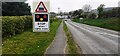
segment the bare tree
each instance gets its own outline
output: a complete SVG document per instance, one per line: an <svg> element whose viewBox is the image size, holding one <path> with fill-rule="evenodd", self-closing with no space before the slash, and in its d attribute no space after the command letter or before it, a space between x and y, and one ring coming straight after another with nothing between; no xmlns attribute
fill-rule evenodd
<svg viewBox="0 0 120 56"><path fill-rule="evenodd" d="M90 12L92 8L91 5L87 4L83 6L83 11L86 12Z"/></svg>

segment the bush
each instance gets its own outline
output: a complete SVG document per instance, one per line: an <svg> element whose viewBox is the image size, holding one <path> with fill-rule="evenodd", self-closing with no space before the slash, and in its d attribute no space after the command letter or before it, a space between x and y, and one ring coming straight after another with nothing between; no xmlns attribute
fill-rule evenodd
<svg viewBox="0 0 120 56"><path fill-rule="evenodd" d="M86 17L88 18L95 19L97 15L95 13L91 13Z"/></svg>
<svg viewBox="0 0 120 56"><path fill-rule="evenodd" d="M29 28L32 28L32 17L30 16L4 16L6 17L2 17L2 36L5 37L9 37L16 34L20 33Z"/></svg>
<svg viewBox="0 0 120 56"><path fill-rule="evenodd" d="M53 21L58 21L58 18L51 18L50 21L51 24Z"/></svg>

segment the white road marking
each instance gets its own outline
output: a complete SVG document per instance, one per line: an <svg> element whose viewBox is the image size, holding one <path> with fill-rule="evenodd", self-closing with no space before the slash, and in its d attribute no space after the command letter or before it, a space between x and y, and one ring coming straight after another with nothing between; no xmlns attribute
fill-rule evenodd
<svg viewBox="0 0 120 56"><path fill-rule="evenodd" d="M97 32L95 33L107 35L115 37L120 37L117 35L111 34L103 32Z"/></svg>

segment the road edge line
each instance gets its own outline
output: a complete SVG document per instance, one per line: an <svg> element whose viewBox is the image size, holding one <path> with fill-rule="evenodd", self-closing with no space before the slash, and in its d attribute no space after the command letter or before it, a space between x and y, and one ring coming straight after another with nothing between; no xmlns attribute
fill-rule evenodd
<svg viewBox="0 0 120 56"><path fill-rule="evenodd" d="M66 37L66 44L64 48L64 54L68 54L67 51L67 41L68 41L66 33L64 29L64 25L64 21L62 22L63 26L63 27L62 27Z"/></svg>
<svg viewBox="0 0 120 56"><path fill-rule="evenodd" d="M79 53L79 54L83 54L83 52L82 49L80 47L76 42L75 42L73 37L74 37L73 34L71 32L68 27L67 27L68 28L68 32L70 33L73 40L77 49L79 49L79 50L77 50L77 53ZM67 41L68 41L68 36L67 36ZM64 22L66 24L66 27L67 25L66 22ZM68 42L66 47L68 46ZM69 52L68 53L69 54ZM64 30L65 31L65 30ZM66 33L66 32L65 32Z"/></svg>

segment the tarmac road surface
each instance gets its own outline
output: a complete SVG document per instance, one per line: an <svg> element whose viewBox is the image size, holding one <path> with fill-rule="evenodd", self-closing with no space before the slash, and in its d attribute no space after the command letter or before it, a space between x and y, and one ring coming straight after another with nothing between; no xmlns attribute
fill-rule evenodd
<svg viewBox="0 0 120 56"><path fill-rule="evenodd" d="M118 54L118 38L120 38L118 35L118 33L119 32L110 30L97 27L87 25L79 23L73 22L70 20L65 21L66 24L73 36L73 38L75 41L81 48L83 52L83 54Z"/></svg>

